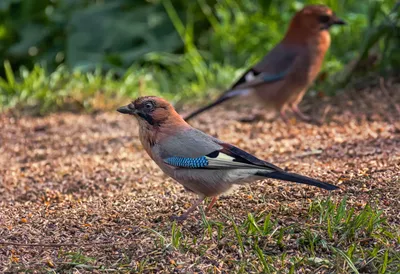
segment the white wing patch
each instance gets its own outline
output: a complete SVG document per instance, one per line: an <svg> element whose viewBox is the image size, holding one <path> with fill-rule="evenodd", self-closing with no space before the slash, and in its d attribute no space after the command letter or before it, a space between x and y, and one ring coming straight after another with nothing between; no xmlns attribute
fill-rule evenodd
<svg viewBox="0 0 400 274"><path fill-rule="evenodd" d="M247 89L239 89L233 90L226 94L227 97L245 96L246 96L250 95L251 89L245 88Z"/></svg>
<svg viewBox="0 0 400 274"><path fill-rule="evenodd" d="M236 159L233 157L228 155L221 152L219 152L218 156L215 158L205 156L208 161L208 168L229 168L233 169L237 168L246 169L258 169L267 170L265 171L273 172L274 170L264 167L251 164L244 163L236 161L233 161Z"/></svg>
<svg viewBox="0 0 400 274"><path fill-rule="evenodd" d="M249 71L245 76L245 80L246 82L250 82L254 80L255 78L255 76L253 72L251 71Z"/></svg>

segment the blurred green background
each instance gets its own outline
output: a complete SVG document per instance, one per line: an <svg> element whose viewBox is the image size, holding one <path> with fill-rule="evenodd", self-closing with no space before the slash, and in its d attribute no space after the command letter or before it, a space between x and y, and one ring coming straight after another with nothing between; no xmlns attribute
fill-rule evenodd
<svg viewBox="0 0 400 274"><path fill-rule="evenodd" d="M269 51L283 36L293 14L307 4L327 4L349 25L331 28L332 44L314 89L331 95L354 79L361 77L382 75L387 76L400 70L400 8L397 0L366 0L361 2L354 0L300 1L278 0L251 0L247 1L231 0L147 0L0 0L0 109L17 108L41 114L57 110L92 110L112 108L123 100L146 94L161 95L175 102L198 101L213 97L233 82L233 78L237 77Z"/></svg>

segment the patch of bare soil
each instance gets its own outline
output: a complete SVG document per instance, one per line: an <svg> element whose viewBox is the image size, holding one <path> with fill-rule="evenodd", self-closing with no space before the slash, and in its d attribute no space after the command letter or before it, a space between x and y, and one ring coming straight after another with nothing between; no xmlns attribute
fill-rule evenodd
<svg viewBox="0 0 400 274"><path fill-rule="evenodd" d="M63 247L0 245L0 272L27 270L42 272L52 270L59 272L71 270L77 261L84 265L95 265L101 268L80 268L80 272L140 269L146 272L171 271L186 272L228 271L235 268L230 262L239 256L237 247L212 240L201 240L205 233L203 222L198 218L192 218L179 226L183 232L199 240L184 252L162 246L155 230L170 241L172 223L168 216L185 211L194 197L183 191L182 187L164 175L145 153L138 139L137 125L133 118L116 112L93 115L81 115L65 113L53 114L43 118L27 117L17 118L4 114L0 118L0 242L26 243L71 244ZM306 113L316 116L326 115L326 122L321 126L308 124L292 119L289 125L280 120L243 123L236 121L252 111L252 106L233 108L229 106L219 107L193 120L192 125L208 133L233 144L288 170L320 179L340 186L341 190L331 194L334 199L340 199L347 195L349 204L358 210L368 203L380 208L390 224L398 228L400 224L400 117L392 103L400 104L400 84L393 84L384 92L378 87L349 91L332 98L306 99L301 107ZM216 222L229 223L225 216L232 216L239 224L251 212L255 215L270 211L273 219L284 225L307 222L305 218L311 200L325 198L329 193L316 188L271 180L265 180L242 188L230 195L220 199L208 218ZM295 244L286 246L286 254L302 254ZM279 255L281 251L272 246L270 251ZM195 245L204 245L204 252L200 252L201 247ZM226 229L233 230L228 224Z"/></svg>

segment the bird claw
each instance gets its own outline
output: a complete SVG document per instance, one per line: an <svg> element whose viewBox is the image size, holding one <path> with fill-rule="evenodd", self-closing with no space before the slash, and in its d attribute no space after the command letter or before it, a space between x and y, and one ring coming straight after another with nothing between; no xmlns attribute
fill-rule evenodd
<svg viewBox="0 0 400 274"><path fill-rule="evenodd" d="M312 117L304 114L301 116L299 114L299 118L306 122L309 122L313 120L313 118L310 118Z"/></svg>
<svg viewBox="0 0 400 274"><path fill-rule="evenodd" d="M312 116L307 115L303 113L299 110L297 108L297 110L293 112L302 120L306 122L309 122L313 120L311 117Z"/></svg>
<svg viewBox="0 0 400 274"><path fill-rule="evenodd" d="M299 110L297 106L293 107L292 108L292 109L294 113L298 117L305 122L306 122L318 125L322 125L322 121L316 119L310 116L305 114L301 111Z"/></svg>

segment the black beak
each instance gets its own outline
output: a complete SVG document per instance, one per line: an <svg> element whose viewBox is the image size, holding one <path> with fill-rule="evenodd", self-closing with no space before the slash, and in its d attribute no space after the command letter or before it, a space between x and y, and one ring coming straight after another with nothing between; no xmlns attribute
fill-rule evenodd
<svg viewBox="0 0 400 274"><path fill-rule="evenodd" d="M130 106L123 106L119 108L118 107L117 111L123 114L134 114L135 112L135 110L130 108L128 107Z"/></svg>
<svg viewBox="0 0 400 274"><path fill-rule="evenodd" d="M333 21L333 24L336 25L346 25L347 23L343 20L337 17L335 17Z"/></svg>

